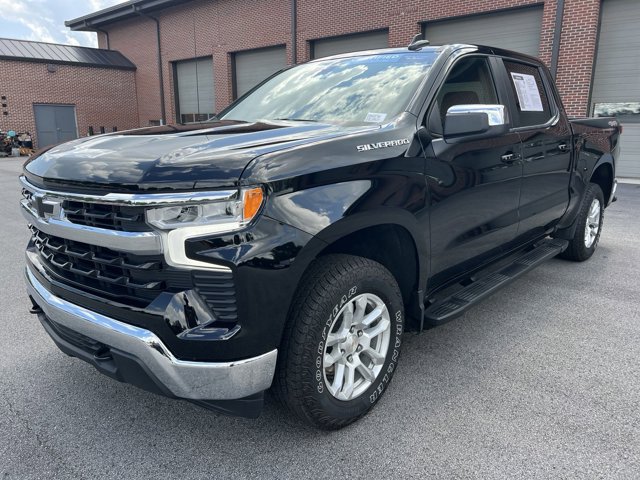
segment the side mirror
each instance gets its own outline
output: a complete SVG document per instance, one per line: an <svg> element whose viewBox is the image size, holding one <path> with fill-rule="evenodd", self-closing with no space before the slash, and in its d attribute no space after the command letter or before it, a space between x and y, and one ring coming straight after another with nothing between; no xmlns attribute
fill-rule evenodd
<svg viewBox="0 0 640 480"><path fill-rule="evenodd" d="M475 104L473 105L455 105L449 108L445 117L444 134L445 139L467 136L477 138L483 138L487 137L498 136L507 132L509 127L506 115L506 108L502 105L489 105Z"/></svg>

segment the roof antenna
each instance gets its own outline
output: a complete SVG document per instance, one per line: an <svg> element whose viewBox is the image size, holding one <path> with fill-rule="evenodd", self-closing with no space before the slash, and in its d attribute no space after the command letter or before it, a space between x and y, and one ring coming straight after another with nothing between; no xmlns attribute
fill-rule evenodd
<svg viewBox="0 0 640 480"><path fill-rule="evenodd" d="M429 45L430 44L429 40L424 40L422 34L420 33L414 36L407 48L412 51L416 51L421 49L421 48Z"/></svg>

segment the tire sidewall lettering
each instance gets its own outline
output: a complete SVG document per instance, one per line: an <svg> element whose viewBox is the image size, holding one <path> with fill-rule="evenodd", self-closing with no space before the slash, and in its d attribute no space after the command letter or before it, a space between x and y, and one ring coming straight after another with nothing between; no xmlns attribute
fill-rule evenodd
<svg viewBox="0 0 640 480"><path fill-rule="evenodd" d="M352 286L345 295L344 293L340 298L340 302L333 307L330 315L325 323L321 336L321 340L318 344L317 355L315 362L316 369L314 381L317 384L316 389L318 393L323 394L325 389L324 382L324 376L322 370L324 349L325 347L325 342L330 329L335 319L342 307L346 303L358 292L358 286Z"/></svg>
<svg viewBox="0 0 640 480"><path fill-rule="evenodd" d="M401 337L403 330L403 324L402 311L398 310L395 315L395 329L393 329L395 340L393 351L391 353L390 361L386 369L386 372L383 376L380 382L369 396L369 402L372 404L376 402L385 389L391 379L391 375L395 369L396 364L399 356L401 343Z"/></svg>

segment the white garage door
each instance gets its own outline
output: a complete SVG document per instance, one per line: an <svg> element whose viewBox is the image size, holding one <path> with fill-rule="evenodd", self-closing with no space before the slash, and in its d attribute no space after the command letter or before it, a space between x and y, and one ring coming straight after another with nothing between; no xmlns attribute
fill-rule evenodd
<svg viewBox="0 0 640 480"><path fill-rule="evenodd" d="M315 40L312 44L312 58L319 58L343 53L384 48L388 47L388 31L371 32L362 33L339 37Z"/></svg>
<svg viewBox="0 0 640 480"><path fill-rule="evenodd" d="M424 38L428 39L432 45L439 45L451 43L465 43L492 46L516 51L535 56L539 54L540 35L543 10L542 5L503 12L484 14L462 18L426 23L423 30Z"/></svg>
<svg viewBox="0 0 640 480"><path fill-rule="evenodd" d="M601 15L601 26L591 102L593 115L610 116L617 116L624 126L624 132L621 138L621 155L617 167L617 176L640 178L640 0L604 0Z"/></svg>
<svg viewBox="0 0 640 480"><path fill-rule="evenodd" d="M236 96L240 97L256 85L283 68L287 66L286 47L283 46L235 53L235 64Z"/></svg>
<svg viewBox="0 0 640 480"><path fill-rule="evenodd" d="M177 98L178 102L178 121L181 123L187 123L203 121L214 114L214 106L215 100L213 66L212 57L176 62L175 66Z"/></svg>

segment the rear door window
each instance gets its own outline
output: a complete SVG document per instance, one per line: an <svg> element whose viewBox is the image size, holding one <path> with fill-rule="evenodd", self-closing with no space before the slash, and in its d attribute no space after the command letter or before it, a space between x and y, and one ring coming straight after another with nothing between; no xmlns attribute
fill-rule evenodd
<svg viewBox="0 0 640 480"><path fill-rule="evenodd" d="M539 66L508 60L504 60L504 64L507 72L508 79L516 105L516 117L514 120L514 126L519 127L537 126L545 124L552 118L553 114L552 109L542 77Z"/></svg>

